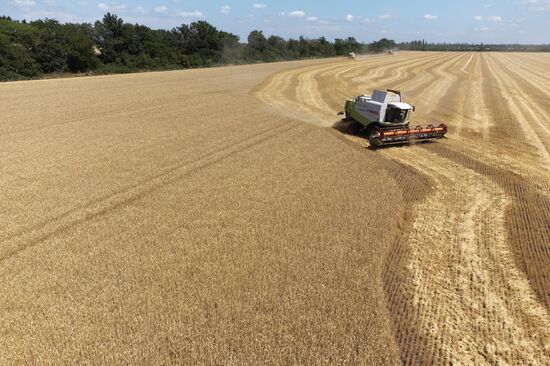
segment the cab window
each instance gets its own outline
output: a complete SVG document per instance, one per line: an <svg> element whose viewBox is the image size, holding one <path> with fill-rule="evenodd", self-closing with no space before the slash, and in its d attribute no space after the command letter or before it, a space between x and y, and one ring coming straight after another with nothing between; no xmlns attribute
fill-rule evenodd
<svg viewBox="0 0 550 366"><path fill-rule="evenodd" d="M387 122L400 123L406 122L408 119L409 114L409 110L403 110L391 107L387 109L386 116L386 120Z"/></svg>

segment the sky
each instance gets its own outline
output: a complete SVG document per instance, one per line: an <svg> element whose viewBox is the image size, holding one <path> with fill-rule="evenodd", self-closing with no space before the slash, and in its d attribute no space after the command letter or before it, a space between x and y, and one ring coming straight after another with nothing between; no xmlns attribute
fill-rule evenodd
<svg viewBox="0 0 550 366"><path fill-rule="evenodd" d="M56 19L62 22L94 22L108 12L117 14L126 22L143 24L155 28L170 29L181 24L203 19L221 29L239 35L244 42L251 29L262 30L267 36L275 34L286 38L304 36L310 38L324 36L329 39L352 36L363 42L386 38L402 41L421 39L432 42L517 43L550 44L550 0L380 0L376 1L364 0L317 1L313 0L221 0L98 0L0 0L0 15L6 15L19 20L24 19L31 20L47 18Z"/></svg>

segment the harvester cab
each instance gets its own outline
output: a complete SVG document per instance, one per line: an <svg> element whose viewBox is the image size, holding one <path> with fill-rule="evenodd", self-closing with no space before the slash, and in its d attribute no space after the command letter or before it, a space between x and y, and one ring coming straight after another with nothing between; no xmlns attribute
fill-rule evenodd
<svg viewBox="0 0 550 366"><path fill-rule="evenodd" d="M352 100L347 100L345 106L345 111L338 114L345 114L344 120L353 122L348 126L348 133L353 134L365 134L368 138L370 145L376 147L389 144L403 143L412 140L424 140L444 137L447 132L447 125L441 124L435 127L431 124L426 127L417 126L413 128L409 127L411 115L415 110L414 106L404 102L400 91L388 89L387 91L374 90L372 96L366 95L362 95L357 97Z"/></svg>

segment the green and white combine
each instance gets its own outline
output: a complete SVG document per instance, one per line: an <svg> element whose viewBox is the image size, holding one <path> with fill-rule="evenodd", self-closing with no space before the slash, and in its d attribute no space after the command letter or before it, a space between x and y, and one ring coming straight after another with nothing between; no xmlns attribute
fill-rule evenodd
<svg viewBox="0 0 550 366"><path fill-rule="evenodd" d="M413 140L425 140L430 139L443 138L447 132L447 126L444 124L440 124L436 127L431 124L426 127L417 126L413 128L409 127L409 119L415 107L403 102L402 95L400 91L388 89L386 92L378 90L374 91L372 96L364 95L359 96L352 100L347 100L345 106L345 112L340 112L339 115L345 115L344 121L350 121L351 123L348 128L348 133L353 134L362 134L366 135L371 146L376 147L390 144L403 143Z"/></svg>

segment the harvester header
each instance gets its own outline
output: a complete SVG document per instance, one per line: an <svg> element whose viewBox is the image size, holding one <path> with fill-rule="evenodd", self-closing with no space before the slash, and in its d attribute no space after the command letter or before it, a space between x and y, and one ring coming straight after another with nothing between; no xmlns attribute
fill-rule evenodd
<svg viewBox="0 0 550 366"><path fill-rule="evenodd" d="M435 125L431 124L425 127L417 126L412 128L409 126L411 114L415 111L415 107L404 102L402 93L397 90L388 89L387 91L374 90L372 96L366 95L362 95L358 96L352 100L347 100L345 106L345 111L338 114L345 114L344 121L352 121L347 130L351 134L365 134L368 138L370 145L376 147L389 144L402 143L413 140L426 140L430 139L443 138L447 132L447 126L444 124Z"/></svg>

